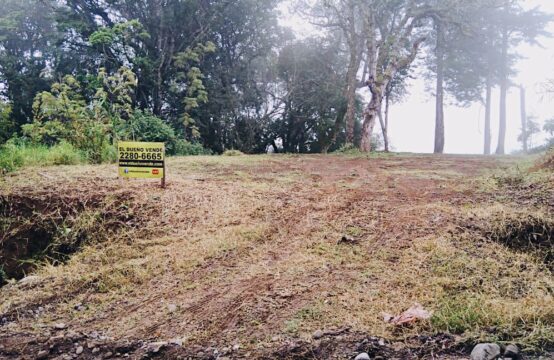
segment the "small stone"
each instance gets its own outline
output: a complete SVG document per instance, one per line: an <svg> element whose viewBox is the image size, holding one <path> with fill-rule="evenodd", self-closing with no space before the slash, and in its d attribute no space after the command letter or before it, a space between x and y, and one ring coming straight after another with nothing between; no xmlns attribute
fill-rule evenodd
<svg viewBox="0 0 554 360"><path fill-rule="evenodd" d="M104 355L104 359L107 359L113 356L113 353L112 352L108 352Z"/></svg>
<svg viewBox="0 0 554 360"><path fill-rule="evenodd" d="M173 304L169 304L168 303L167 308L170 313L176 312L177 310L177 305Z"/></svg>
<svg viewBox="0 0 554 360"><path fill-rule="evenodd" d="M490 343L480 344L476 345L471 353L470 360L494 360L500 358L501 354L501 349L499 345Z"/></svg>
<svg viewBox="0 0 554 360"><path fill-rule="evenodd" d="M77 350L75 351L77 355L78 355L82 354L84 350L83 346L79 346L75 349Z"/></svg>
<svg viewBox="0 0 554 360"><path fill-rule="evenodd" d="M92 349L92 353L95 354L99 352L101 350L97 347L96 347Z"/></svg>
<svg viewBox="0 0 554 360"><path fill-rule="evenodd" d="M45 350L42 350L38 352L36 359L38 360L42 359L46 359L48 357L49 353L49 352Z"/></svg>
<svg viewBox="0 0 554 360"><path fill-rule="evenodd" d="M520 352L519 348L515 345L508 345L505 350L504 356L505 358L520 359Z"/></svg>
<svg viewBox="0 0 554 360"><path fill-rule="evenodd" d="M68 327L67 326L65 323L58 323L54 325L53 328L57 330L62 330Z"/></svg>
<svg viewBox="0 0 554 360"><path fill-rule="evenodd" d="M181 339L175 338L177 339L173 339L169 341L169 344L176 345L180 347L184 346L183 345L183 340Z"/></svg>
<svg viewBox="0 0 554 360"><path fill-rule="evenodd" d="M322 330L318 330L314 332L312 336L314 340L315 339L319 339L323 337L324 335L323 331Z"/></svg>
<svg viewBox="0 0 554 360"><path fill-rule="evenodd" d="M235 344L234 346L233 344L232 350L234 351L238 351L240 348L240 344Z"/></svg>
<svg viewBox="0 0 554 360"><path fill-rule="evenodd" d="M50 337L48 341L50 343L56 343L56 342L64 339L65 337L65 336L62 332L62 334L55 336Z"/></svg>
<svg viewBox="0 0 554 360"><path fill-rule="evenodd" d="M21 284L26 284L35 282L39 280L40 278L39 276L31 275L24 278L20 279L18 283Z"/></svg>
<svg viewBox="0 0 554 360"><path fill-rule="evenodd" d="M370 360L370 358L368 354L364 352L365 353L362 353L358 354L355 358L355 360Z"/></svg>
<svg viewBox="0 0 554 360"><path fill-rule="evenodd" d="M155 342L147 345L147 351L151 353L155 353L159 352L161 348L168 345L168 342Z"/></svg>

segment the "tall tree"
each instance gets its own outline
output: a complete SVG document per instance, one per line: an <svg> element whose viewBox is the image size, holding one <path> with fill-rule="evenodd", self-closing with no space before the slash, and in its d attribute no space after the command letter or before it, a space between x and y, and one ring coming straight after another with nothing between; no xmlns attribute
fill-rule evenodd
<svg viewBox="0 0 554 360"><path fill-rule="evenodd" d="M445 11L456 11L459 3L450 0L441 2L418 0L400 0L392 2L384 1L373 1L365 7L363 15L369 78L367 85L371 94L371 99L365 110L362 128L362 134L361 151L371 151L371 138L376 119L381 109L385 90L388 84L399 71L410 66L418 54L422 44L430 35L432 31L432 19L442 17Z"/></svg>
<svg viewBox="0 0 554 360"><path fill-rule="evenodd" d="M501 49L500 84L500 107L498 144L496 150L496 154L505 154L505 147L507 108L507 93L510 86L510 74L509 67L510 59L512 55L510 50L519 43L524 42L532 44L537 44L537 39L542 36L549 36L550 34L545 30L548 23L552 20L552 16L545 13L536 8L525 12L517 2L513 2L497 11L495 15L497 19L498 29L501 39L500 45Z"/></svg>
<svg viewBox="0 0 554 360"><path fill-rule="evenodd" d="M10 101L11 107L11 116L15 123L15 130L18 131L22 125L31 121L32 117L32 106L34 95L49 88L51 81L50 73L53 65L56 61L57 50L56 45L59 35L56 31L52 7L44 2L36 0L0 0L0 62L0 89Z"/></svg>
<svg viewBox="0 0 554 360"><path fill-rule="evenodd" d="M526 91L524 86L520 84L519 88L520 94L520 104L521 126L521 139L523 147L523 152L526 153L528 152L528 139L529 137L527 133L528 127L527 121L528 122L526 110Z"/></svg>
<svg viewBox="0 0 554 360"><path fill-rule="evenodd" d="M346 130L346 142L354 144L354 132L356 105L356 91L361 87L360 84L364 82L357 79L358 75L363 59L364 48L363 27L363 19L360 15L368 5L366 2L359 0L321 0L313 4L305 0L298 1L300 11L311 19L312 23L326 30L336 31L340 32L346 46L346 52L348 55L348 62L343 93L346 103L346 110L344 113L344 118L338 118L333 130L332 138L335 139L341 124L344 123Z"/></svg>

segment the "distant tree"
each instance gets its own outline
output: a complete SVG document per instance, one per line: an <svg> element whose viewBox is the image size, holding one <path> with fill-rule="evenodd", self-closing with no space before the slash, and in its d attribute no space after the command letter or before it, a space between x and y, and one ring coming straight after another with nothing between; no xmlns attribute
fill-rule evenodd
<svg viewBox="0 0 554 360"><path fill-rule="evenodd" d="M445 11L439 16L434 17L434 29L428 42L429 55L426 59L427 77L435 80L434 90L435 94L435 132L434 153L443 153L445 144L445 127L444 108L445 98L450 97L458 106L466 106L477 101L483 101L482 94L488 78L491 90L495 69L499 68L499 61L495 51L496 47L487 35L489 25L489 16L492 10L497 7L506 0L487 0L485 1L469 1L461 3L455 11ZM488 106L486 126L489 135L485 137L490 139L490 93L487 91Z"/></svg>
<svg viewBox="0 0 554 360"><path fill-rule="evenodd" d="M518 139L523 145L523 150L526 154L529 148L534 148L533 138L535 135L541 132L541 128L536 118L537 117L528 117L525 123L526 128L521 128L520 136L519 134Z"/></svg>
<svg viewBox="0 0 554 360"><path fill-rule="evenodd" d="M60 37L56 27L53 9L47 2L36 0L0 0L0 85L0 93L9 99L11 110L11 118L14 124L10 131L14 132L19 131L20 126L32 120L32 105L35 94L49 88L51 81L50 72L55 65L58 51L56 44Z"/></svg>
<svg viewBox="0 0 554 360"><path fill-rule="evenodd" d="M501 63L499 75L500 91L500 109L499 126L498 145L496 150L496 154L505 154L506 120L507 111L506 106L507 91L510 86L510 59L514 57L510 52L511 48L522 42L526 42L532 44L537 44L537 39L542 36L551 36L545 29L548 23L552 20L552 16L545 13L536 8L525 12L521 7L518 2L511 2L495 11L489 20L491 24L495 24L495 33L500 35Z"/></svg>
<svg viewBox="0 0 554 360"><path fill-rule="evenodd" d="M337 119L337 122L333 128L332 141L336 138L340 125L344 124L346 128L346 142L354 144L354 138L355 119L356 105L356 91L364 81L358 80L358 73L362 64L364 51L363 20L360 15L367 4L360 0L319 0L314 3L310 1L300 0L297 7L301 13L307 16L312 23L321 28L333 32L338 32L342 41L346 47L347 61L347 67L344 85L343 95L346 100L346 110L343 117ZM342 44L337 44L340 48Z"/></svg>
<svg viewBox="0 0 554 360"><path fill-rule="evenodd" d="M378 116L381 126L384 150L386 152L390 152L389 125L389 116L391 104L394 104L402 101L408 94L408 81L411 77L410 72L411 68L407 68L401 69L387 85L384 94L384 100L385 104L384 108L379 112Z"/></svg>
<svg viewBox="0 0 554 360"><path fill-rule="evenodd" d="M277 65L278 78L281 82L278 93L274 96L279 97L279 110L271 125L273 144L279 139L285 152L316 152L327 151L333 145L337 146L333 129L338 120L343 117L346 110L345 101L343 94L345 79L342 65L344 58L338 56L334 42L329 43L321 39L307 39L286 46L281 52Z"/></svg>
<svg viewBox="0 0 554 360"><path fill-rule="evenodd" d="M371 99L364 112L364 120L362 126L362 134L361 151L370 151L373 129L376 119L382 108L382 104L387 86L399 71L410 66L417 56L424 41L429 37L432 30L432 19L443 16L445 12L456 12L461 2L447 0L438 2L431 1L400 0L392 2L372 2L370 6L365 6L362 14L364 22L364 37L366 44L366 49L368 68L368 78L367 85L371 94Z"/></svg>
<svg viewBox="0 0 554 360"><path fill-rule="evenodd" d="M553 118L546 120L543 126L543 130L549 134L550 136L554 136L554 118Z"/></svg>

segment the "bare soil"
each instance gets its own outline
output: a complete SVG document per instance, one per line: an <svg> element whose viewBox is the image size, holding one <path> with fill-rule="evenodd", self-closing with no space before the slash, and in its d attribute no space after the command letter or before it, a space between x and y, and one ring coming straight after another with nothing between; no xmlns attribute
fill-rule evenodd
<svg viewBox="0 0 554 360"><path fill-rule="evenodd" d="M32 277L0 288L0 358L35 358L43 350L46 357L109 358L235 358L348 359L363 351L381 359L456 359L466 357L473 341L499 332L497 323L518 329L519 323L506 312L519 311L514 317L535 316L542 309L534 328L521 331L526 340L531 332L552 330L554 312L552 272L531 254L467 235L469 212L495 207L528 209L551 219L554 197L551 185L540 187L540 201L536 190L514 185L509 196L499 196L498 188L486 189L483 178L513 166L519 159L506 157L395 155L366 157L354 156L273 156L175 158L169 161L168 189L162 190L155 181L117 179L114 165L26 169L2 179L0 196L14 201L12 208L44 208L51 197L74 199L63 206L104 211L107 199L128 203L124 218L115 210L116 223L107 218L93 226L107 226L106 237L82 241L72 259L57 266L39 264ZM382 312L398 314L416 302L441 315L444 299L467 296L475 289L501 320L479 319L471 333L425 321L401 330L383 322ZM441 252L467 255L483 273L459 276L468 270L451 258L452 269L439 262ZM524 263L526 268L515 274L481 264ZM492 284L479 290L466 282L474 276ZM100 193L103 199L85 205L79 200ZM510 295L517 282L527 289L519 297ZM540 338L536 347L552 346ZM325 335L312 338L317 329ZM82 354L76 355L77 346L83 346ZM511 334L498 336L508 342ZM353 242L340 243L344 236ZM65 210L62 220L73 212Z"/></svg>

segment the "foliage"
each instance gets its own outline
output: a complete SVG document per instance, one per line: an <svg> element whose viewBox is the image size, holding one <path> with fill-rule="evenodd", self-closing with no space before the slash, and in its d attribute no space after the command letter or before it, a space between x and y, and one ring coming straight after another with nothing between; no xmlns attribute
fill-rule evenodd
<svg viewBox="0 0 554 360"><path fill-rule="evenodd" d="M280 92L272 94L280 111L276 113L270 124L271 131L268 135L273 138L282 140L284 152L319 152L328 147L332 141L332 130L336 122L341 122L346 110L346 104L343 95L345 74L342 65L343 60L334 49L337 44L331 39L312 38L293 43L283 48L277 62L277 75L279 80L283 82L283 86Z"/></svg>
<svg viewBox="0 0 554 360"><path fill-rule="evenodd" d="M5 143L11 136L15 132L14 129L15 125L11 118L11 110L12 112L11 106L7 103L0 101L0 144Z"/></svg>
<svg viewBox="0 0 554 360"><path fill-rule="evenodd" d="M445 81L446 90L459 102L466 103L480 99L485 75L492 75L498 83L500 63L511 69L518 58L516 54L501 58L500 30L507 29L510 47L522 41L532 42L544 33L544 25L550 19L538 10L523 11L519 1L490 0L480 1L397 0L364 2L359 0L301 1L301 10L323 26L317 38L298 40L278 23L278 0L194 1L71 0L57 1L21 0L1 0L0 31L0 143L23 133L37 143L52 145L64 139L86 153L94 163L113 156L112 144L117 140L116 128L124 125L138 110L159 118L173 130L175 137L193 144L201 144L217 154L232 148L248 153L262 153L271 144L287 152L323 152L336 150L347 141L357 144L361 135L372 132L367 127L381 107L381 99L367 108L370 121L363 125L362 99L355 91L365 84L385 98L385 105L400 101L407 93L407 83L422 39L434 40L434 23L438 19L448 24ZM432 53L424 55L433 63Z"/></svg>
<svg viewBox="0 0 554 360"><path fill-rule="evenodd" d="M161 119L148 112L136 110L132 116L126 121L121 122L116 129L118 138L125 140L143 141L150 142L164 142L166 146L166 151L168 155L200 155L209 153L200 144L192 143L177 137L172 127Z"/></svg>
<svg viewBox="0 0 554 360"><path fill-rule="evenodd" d="M12 119L14 126L11 130L15 133L20 130L20 126L28 122L32 115L32 103L35 96L38 92L48 89L50 81L49 79L55 63L55 53L59 50L56 45L60 37L54 19L53 7L47 2L32 0L1 0L0 5L0 62L0 96L8 98L12 111ZM7 138L11 137L0 133L1 137Z"/></svg>
<svg viewBox="0 0 554 360"><path fill-rule="evenodd" d="M113 127L129 118L132 112L132 95L136 81L134 75L129 69L122 67L114 75L108 75L104 68L100 69L97 78L97 86L94 97L88 103L82 94L83 89L79 81L70 75L65 76L61 82L53 84L50 91L45 91L38 94L33 104L34 116L34 122L23 126L23 133L36 144L54 145L62 141L67 141L86 154L92 163L98 163L112 159L112 152L109 150L115 137Z"/></svg>

